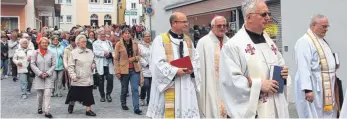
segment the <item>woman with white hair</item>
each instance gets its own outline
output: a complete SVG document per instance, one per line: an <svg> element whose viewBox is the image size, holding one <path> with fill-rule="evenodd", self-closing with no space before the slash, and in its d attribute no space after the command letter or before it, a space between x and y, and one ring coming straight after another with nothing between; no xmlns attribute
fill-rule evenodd
<svg viewBox="0 0 347 119"><path fill-rule="evenodd" d="M142 72L141 72L144 79L144 84L141 88L140 99L140 105L144 106L149 104L150 97L150 93L152 78L151 72L149 68L149 66L151 62L151 49L152 45L151 40L151 36L150 32L146 31L144 34L144 40L139 45L139 53L141 57L140 64L142 68ZM145 98L147 97L147 99ZM146 99L146 102L145 100Z"/></svg>
<svg viewBox="0 0 347 119"><path fill-rule="evenodd" d="M33 49L34 50L35 49L34 45L31 40L31 36L30 36L26 33L22 33L22 38L24 38L28 40L29 42L28 43L28 47L29 49ZM19 46L18 48L20 48Z"/></svg>
<svg viewBox="0 0 347 119"><path fill-rule="evenodd" d="M95 68L94 57L93 51L92 51L86 47L87 42L87 38L83 35L78 35L76 38L77 48L73 50L70 54L68 61L68 71L72 81L71 82L71 87L69 91L68 95L66 99L65 104L69 104L68 111L71 114L73 111L74 106L75 102L76 101L80 102L82 105L86 106L86 115L89 116L96 116L96 114L92 111L91 110L91 105L95 104L94 98L93 95L93 72Z"/></svg>
<svg viewBox="0 0 347 119"><path fill-rule="evenodd" d="M26 100L28 91L27 93L28 80L26 79L30 78L28 76L28 69L31 58L31 54L33 53L33 49L28 48L29 41L27 39L23 38L19 40L20 45L19 49L16 50L14 54L13 59L14 64L16 64L17 68L17 73L18 71L19 78L21 85L20 84L22 94L22 98Z"/></svg>

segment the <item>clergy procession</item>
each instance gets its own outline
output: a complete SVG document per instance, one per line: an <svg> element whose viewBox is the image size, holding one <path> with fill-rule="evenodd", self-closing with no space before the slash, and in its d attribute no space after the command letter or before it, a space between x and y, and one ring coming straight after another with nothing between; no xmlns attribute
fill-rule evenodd
<svg viewBox="0 0 347 119"><path fill-rule="evenodd" d="M37 113L53 119L51 99L65 97L66 110L69 114L81 112L74 112L74 105L79 104L85 105L85 116L96 116L99 112L93 112L92 107L98 106L94 100L93 89L98 89L101 103L112 102L113 81L121 84L120 93L117 97L122 110L129 110L138 115L144 115L150 118L292 118L289 112L289 99L295 96L296 109L299 118L347 118L347 108L343 103L343 95L341 82L335 74L340 65L337 53L333 52L325 37L329 27L329 21L327 17L321 14L313 14L306 32L296 40L294 49L297 68L294 78L289 75L291 71L274 41L264 29L271 18L270 10L264 0L245 0L242 5L242 11L244 23L238 32L230 38L226 35L228 25L227 20L224 16L215 16L210 23L211 27L210 31L198 40L195 48L195 43L187 33L189 23L185 14L181 12L173 12L168 20L171 27L167 32L158 34L152 42L150 32L144 31L141 36L135 35L135 31L127 26L116 25L93 28L87 25L83 27L73 27L70 32L51 32L45 27L37 37L35 31L31 31L30 35L13 31L10 38L2 31L1 50L2 79L7 76L7 62L11 62L11 69L14 82L20 80L21 99L37 98L37 104L30 105L37 107ZM127 97L131 98L132 109L127 106ZM32 89L37 90L37 96L30 96ZM62 94L66 87L68 91L67 95Z"/></svg>

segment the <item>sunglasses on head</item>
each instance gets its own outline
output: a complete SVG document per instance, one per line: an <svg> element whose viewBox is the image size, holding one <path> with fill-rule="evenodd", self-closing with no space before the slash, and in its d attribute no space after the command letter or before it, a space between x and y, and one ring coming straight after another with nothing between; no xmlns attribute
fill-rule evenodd
<svg viewBox="0 0 347 119"><path fill-rule="evenodd" d="M264 12L262 13L249 13L252 14L258 14L263 17L270 16L271 16L271 13L269 12Z"/></svg>

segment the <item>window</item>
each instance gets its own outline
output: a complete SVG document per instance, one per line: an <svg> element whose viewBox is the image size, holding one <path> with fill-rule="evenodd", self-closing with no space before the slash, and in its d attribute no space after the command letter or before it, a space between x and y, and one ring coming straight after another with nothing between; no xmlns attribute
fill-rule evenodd
<svg viewBox="0 0 347 119"><path fill-rule="evenodd" d="M98 0L91 0L88 2L93 3L98 3L100 1Z"/></svg>
<svg viewBox="0 0 347 119"><path fill-rule="evenodd" d="M136 9L136 3L131 3L131 9Z"/></svg>
<svg viewBox="0 0 347 119"><path fill-rule="evenodd" d="M66 0L67 5L68 4L71 4L71 0Z"/></svg>
<svg viewBox="0 0 347 119"><path fill-rule="evenodd" d="M112 4L112 0L104 0L104 4Z"/></svg>
<svg viewBox="0 0 347 119"><path fill-rule="evenodd" d="M63 23L64 21L64 16L62 14L60 17L60 23Z"/></svg>
<svg viewBox="0 0 347 119"><path fill-rule="evenodd" d="M136 24L137 22L136 23L137 19L132 19L132 24Z"/></svg>
<svg viewBox="0 0 347 119"><path fill-rule="evenodd" d="M67 15L66 18L67 20L66 21L67 23L71 23L72 21L72 16L71 15Z"/></svg>
<svg viewBox="0 0 347 119"><path fill-rule="evenodd" d="M58 0L58 4L62 4L62 0Z"/></svg>

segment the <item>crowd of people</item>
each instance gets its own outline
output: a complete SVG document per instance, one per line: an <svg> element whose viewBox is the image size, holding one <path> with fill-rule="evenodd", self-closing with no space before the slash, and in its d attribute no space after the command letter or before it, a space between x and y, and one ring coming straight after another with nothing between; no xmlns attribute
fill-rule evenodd
<svg viewBox="0 0 347 119"><path fill-rule="evenodd" d="M276 45L264 31L266 25L270 19L270 12L265 2L261 0L247 0L242 6L245 22L243 26L231 39L226 35L227 29L227 19L222 16L217 16L212 19L209 32L196 43L187 35L188 29L188 23L186 15L180 12L176 12L171 15L169 20L171 27L169 31L156 36L152 42L150 33L140 28L117 25L105 26L94 29L87 25L74 27L68 32L51 31L44 26L39 34L35 29L22 32L15 30L9 35L3 32L1 38L1 63L4 69L2 74L6 77L7 71L7 64L10 60L13 81L20 80L21 95L23 99L27 99L31 88L37 90L38 110L39 114L45 113L46 117L50 118L54 117L50 113L50 97L62 97L62 88L66 87L70 90L66 96L65 104L68 104L68 112L73 113L75 102L79 102L86 107L86 116L97 116L90 107L95 104L92 90L98 88L101 97L100 102L112 101L111 95L113 90L113 80L119 79L121 83L120 103L123 110L129 110L126 98L129 92L129 85L131 86L133 113L141 115L140 105L148 106L146 116L153 118L289 118L288 98L292 91L289 87L292 79L288 76L289 70L281 54L278 50ZM298 113L300 118L336 118L344 112L340 111L342 106L340 86L336 77L336 71L339 65L324 37L329 27L328 19L323 15L317 14L312 17L310 27L303 37L298 40L295 46L295 51L298 69L295 79L295 91ZM186 56L193 66L177 66L171 62L176 61L187 62ZM275 67L280 67L276 79L272 79L270 71Z"/></svg>
<svg viewBox="0 0 347 119"><path fill-rule="evenodd" d="M111 94L113 90L113 80L117 79L121 79L122 88L121 101L123 110L130 110L126 105L126 98L129 94L128 87L130 83L133 96L134 113L141 114L140 105L147 105L149 101L149 95L151 75L149 69L150 60L151 34L143 31L144 26L140 25L141 29L131 28L125 25L114 25L110 26L103 26L98 29L94 29L87 25L72 27L70 31L65 31L43 27L40 33L33 29L29 28L25 31L14 30L9 33L2 31L1 36L1 57L2 79L6 79L10 74L14 82L20 80L21 98L27 99L31 93L31 89L37 89L38 111L39 114L45 113L46 117L50 118L54 117L50 113L50 101L51 97L63 97L62 90L69 89L65 103L68 104L68 112L72 114L76 100L86 107L86 115L91 116L97 116L91 109L91 105L95 104L93 94L93 89L99 89L101 98L100 102L112 102ZM140 103L138 86L140 85L140 76L143 77L141 92L141 101ZM126 62L129 66L124 65ZM147 72L143 74L139 72Z"/></svg>

